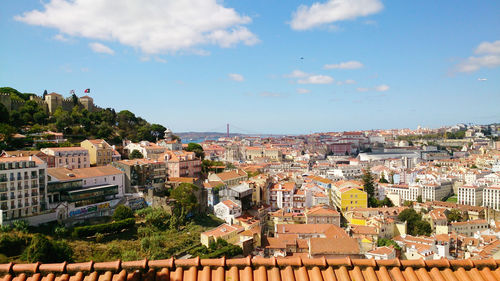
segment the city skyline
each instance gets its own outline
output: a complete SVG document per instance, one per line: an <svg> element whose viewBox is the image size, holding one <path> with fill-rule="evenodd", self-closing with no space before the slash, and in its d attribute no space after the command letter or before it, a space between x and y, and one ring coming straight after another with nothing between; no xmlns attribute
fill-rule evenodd
<svg viewBox="0 0 500 281"><path fill-rule="evenodd" d="M80 97L88 87L97 105L121 110L127 109L151 122L162 124L178 132L211 131L228 123L246 133L302 134L311 132L428 127L434 128L459 123L496 123L500 118L496 104L500 103L500 52L500 32L491 27L500 26L499 3L454 2L450 1L407 3L391 1L363 0L346 2L337 0L304 3L299 1L276 2L260 1L249 3L238 1L194 1L180 2L156 0L142 6L138 1L61 1L42 3L35 1L5 3L0 13L1 34L4 38L0 79L2 85L41 95L45 89L67 96L73 88Z"/></svg>

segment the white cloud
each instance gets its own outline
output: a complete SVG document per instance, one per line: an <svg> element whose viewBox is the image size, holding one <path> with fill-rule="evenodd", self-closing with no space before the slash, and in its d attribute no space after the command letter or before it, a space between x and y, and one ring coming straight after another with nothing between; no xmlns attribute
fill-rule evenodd
<svg viewBox="0 0 500 281"><path fill-rule="evenodd" d="M309 74L299 70L295 70L290 74L283 75L285 76L283 77L292 78L301 78L309 76Z"/></svg>
<svg viewBox="0 0 500 281"><path fill-rule="evenodd" d="M51 0L43 5L45 9L28 11L14 18L28 24L58 29L61 34L108 41L117 41L124 45L138 48L147 54L167 53L180 51L205 52L196 49L201 45L213 44L223 47L229 47L241 42L247 45L252 45L259 42L258 37L242 25L251 23L251 18L240 14L233 9L225 7L218 0L150 0L146 1L138 0Z"/></svg>
<svg viewBox="0 0 500 281"><path fill-rule="evenodd" d="M391 88L387 85L383 84L383 85L376 86L374 89L375 91L382 92L388 91Z"/></svg>
<svg viewBox="0 0 500 281"><path fill-rule="evenodd" d="M328 64L324 65L324 68L327 69L358 69L363 67L363 65L361 62L357 61L346 61L348 62L343 62L336 64Z"/></svg>
<svg viewBox="0 0 500 281"><path fill-rule="evenodd" d="M384 92L389 90L391 88L387 85L383 84L382 85L376 86L372 88L362 87L357 88L356 90L359 92L366 92L371 91Z"/></svg>
<svg viewBox="0 0 500 281"><path fill-rule="evenodd" d="M359 17L366 16L380 12L383 8L383 4L378 0L329 0L323 3L315 2L311 6L301 5L292 15L291 27L295 30L305 30L326 24L328 24L339 21L355 19Z"/></svg>
<svg viewBox="0 0 500 281"><path fill-rule="evenodd" d="M156 62L163 63L167 63L167 60L159 57L155 57L154 59Z"/></svg>
<svg viewBox="0 0 500 281"><path fill-rule="evenodd" d="M238 82L242 82L244 81L244 77L240 74L232 73L227 75L229 76L228 77L233 80Z"/></svg>
<svg viewBox="0 0 500 281"><path fill-rule="evenodd" d="M498 40L494 42L483 42L476 48L475 53L478 54L500 54L500 40Z"/></svg>
<svg viewBox="0 0 500 281"><path fill-rule="evenodd" d="M343 81L339 81L338 80L337 85L352 84L355 84L356 82L355 80L349 79L347 80Z"/></svg>
<svg viewBox="0 0 500 281"><path fill-rule="evenodd" d="M332 77L325 75L312 75L305 78L301 79L300 78L297 82L300 84L329 84L335 81L334 80Z"/></svg>
<svg viewBox="0 0 500 281"><path fill-rule="evenodd" d="M110 48L102 44L97 42L92 42L94 43L89 43L89 47L95 52L98 53L103 53L107 54L114 55L114 51Z"/></svg>
<svg viewBox="0 0 500 281"><path fill-rule="evenodd" d="M70 40L70 39L66 37L62 34L57 34L52 38L58 41L65 42L71 41Z"/></svg>
<svg viewBox="0 0 500 281"><path fill-rule="evenodd" d="M262 93L261 91L260 96L265 97L279 97L283 96L279 93L277 93L265 91L263 92Z"/></svg>
<svg viewBox="0 0 500 281"><path fill-rule="evenodd" d="M485 78L479 78L476 80L481 81L486 81L489 79Z"/></svg>
<svg viewBox="0 0 500 281"><path fill-rule="evenodd" d="M462 63L458 64L457 69L458 72L467 72L469 73L474 72L478 70L483 67L492 68L500 66L500 55L485 55L487 56L474 57L470 57L463 61Z"/></svg>
<svg viewBox="0 0 500 281"><path fill-rule="evenodd" d="M482 54L482 56L471 56L464 60L455 67L455 71L462 72L471 73L476 71L484 67L488 68L492 68L500 66L500 40L493 42L483 42L479 44L475 51L476 54Z"/></svg>
<svg viewBox="0 0 500 281"><path fill-rule="evenodd" d="M309 89L299 88L297 89L297 93L302 94L306 94L311 92Z"/></svg>

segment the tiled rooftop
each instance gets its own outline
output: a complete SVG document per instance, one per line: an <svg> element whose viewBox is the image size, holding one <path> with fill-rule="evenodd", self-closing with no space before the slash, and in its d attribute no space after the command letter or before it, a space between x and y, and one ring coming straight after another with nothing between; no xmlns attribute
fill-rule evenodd
<svg viewBox="0 0 500 281"><path fill-rule="evenodd" d="M335 259L318 258L314 259L296 257L290 258L273 258L248 257L237 259L201 259L197 258L189 259L146 260L123 262L119 260L110 262L100 262L44 264L39 263L27 264L0 264L0 275L4 281L141 281L208 281L212 280L241 281L320 281L325 280L336 281L500 281L500 260L489 259L485 260L450 260L446 259L436 260L404 260L394 259L390 260L356 259L345 258Z"/></svg>

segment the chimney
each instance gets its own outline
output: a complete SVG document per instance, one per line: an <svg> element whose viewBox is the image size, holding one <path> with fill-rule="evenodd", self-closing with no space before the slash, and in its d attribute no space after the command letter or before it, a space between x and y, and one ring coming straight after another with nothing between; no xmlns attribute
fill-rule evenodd
<svg viewBox="0 0 500 281"><path fill-rule="evenodd" d="M32 156L30 154L29 159L29 161L32 161Z"/></svg>

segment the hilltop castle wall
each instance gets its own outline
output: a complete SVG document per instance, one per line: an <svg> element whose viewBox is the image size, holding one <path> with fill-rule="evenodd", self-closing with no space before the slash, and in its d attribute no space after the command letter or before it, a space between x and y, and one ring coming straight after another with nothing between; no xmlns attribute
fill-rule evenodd
<svg viewBox="0 0 500 281"><path fill-rule="evenodd" d="M42 97L36 96L30 96L30 100L34 101L44 109L48 114L53 114L58 107L60 107L66 111L71 111L74 106L72 98L63 98L62 95L56 94L50 94L45 96L45 101ZM19 110L26 102L23 100L12 99L10 94L6 93L0 93L0 103L4 105L9 111L15 110ZM94 111L103 110L99 107L94 105L92 98L79 98L79 105L91 112Z"/></svg>

